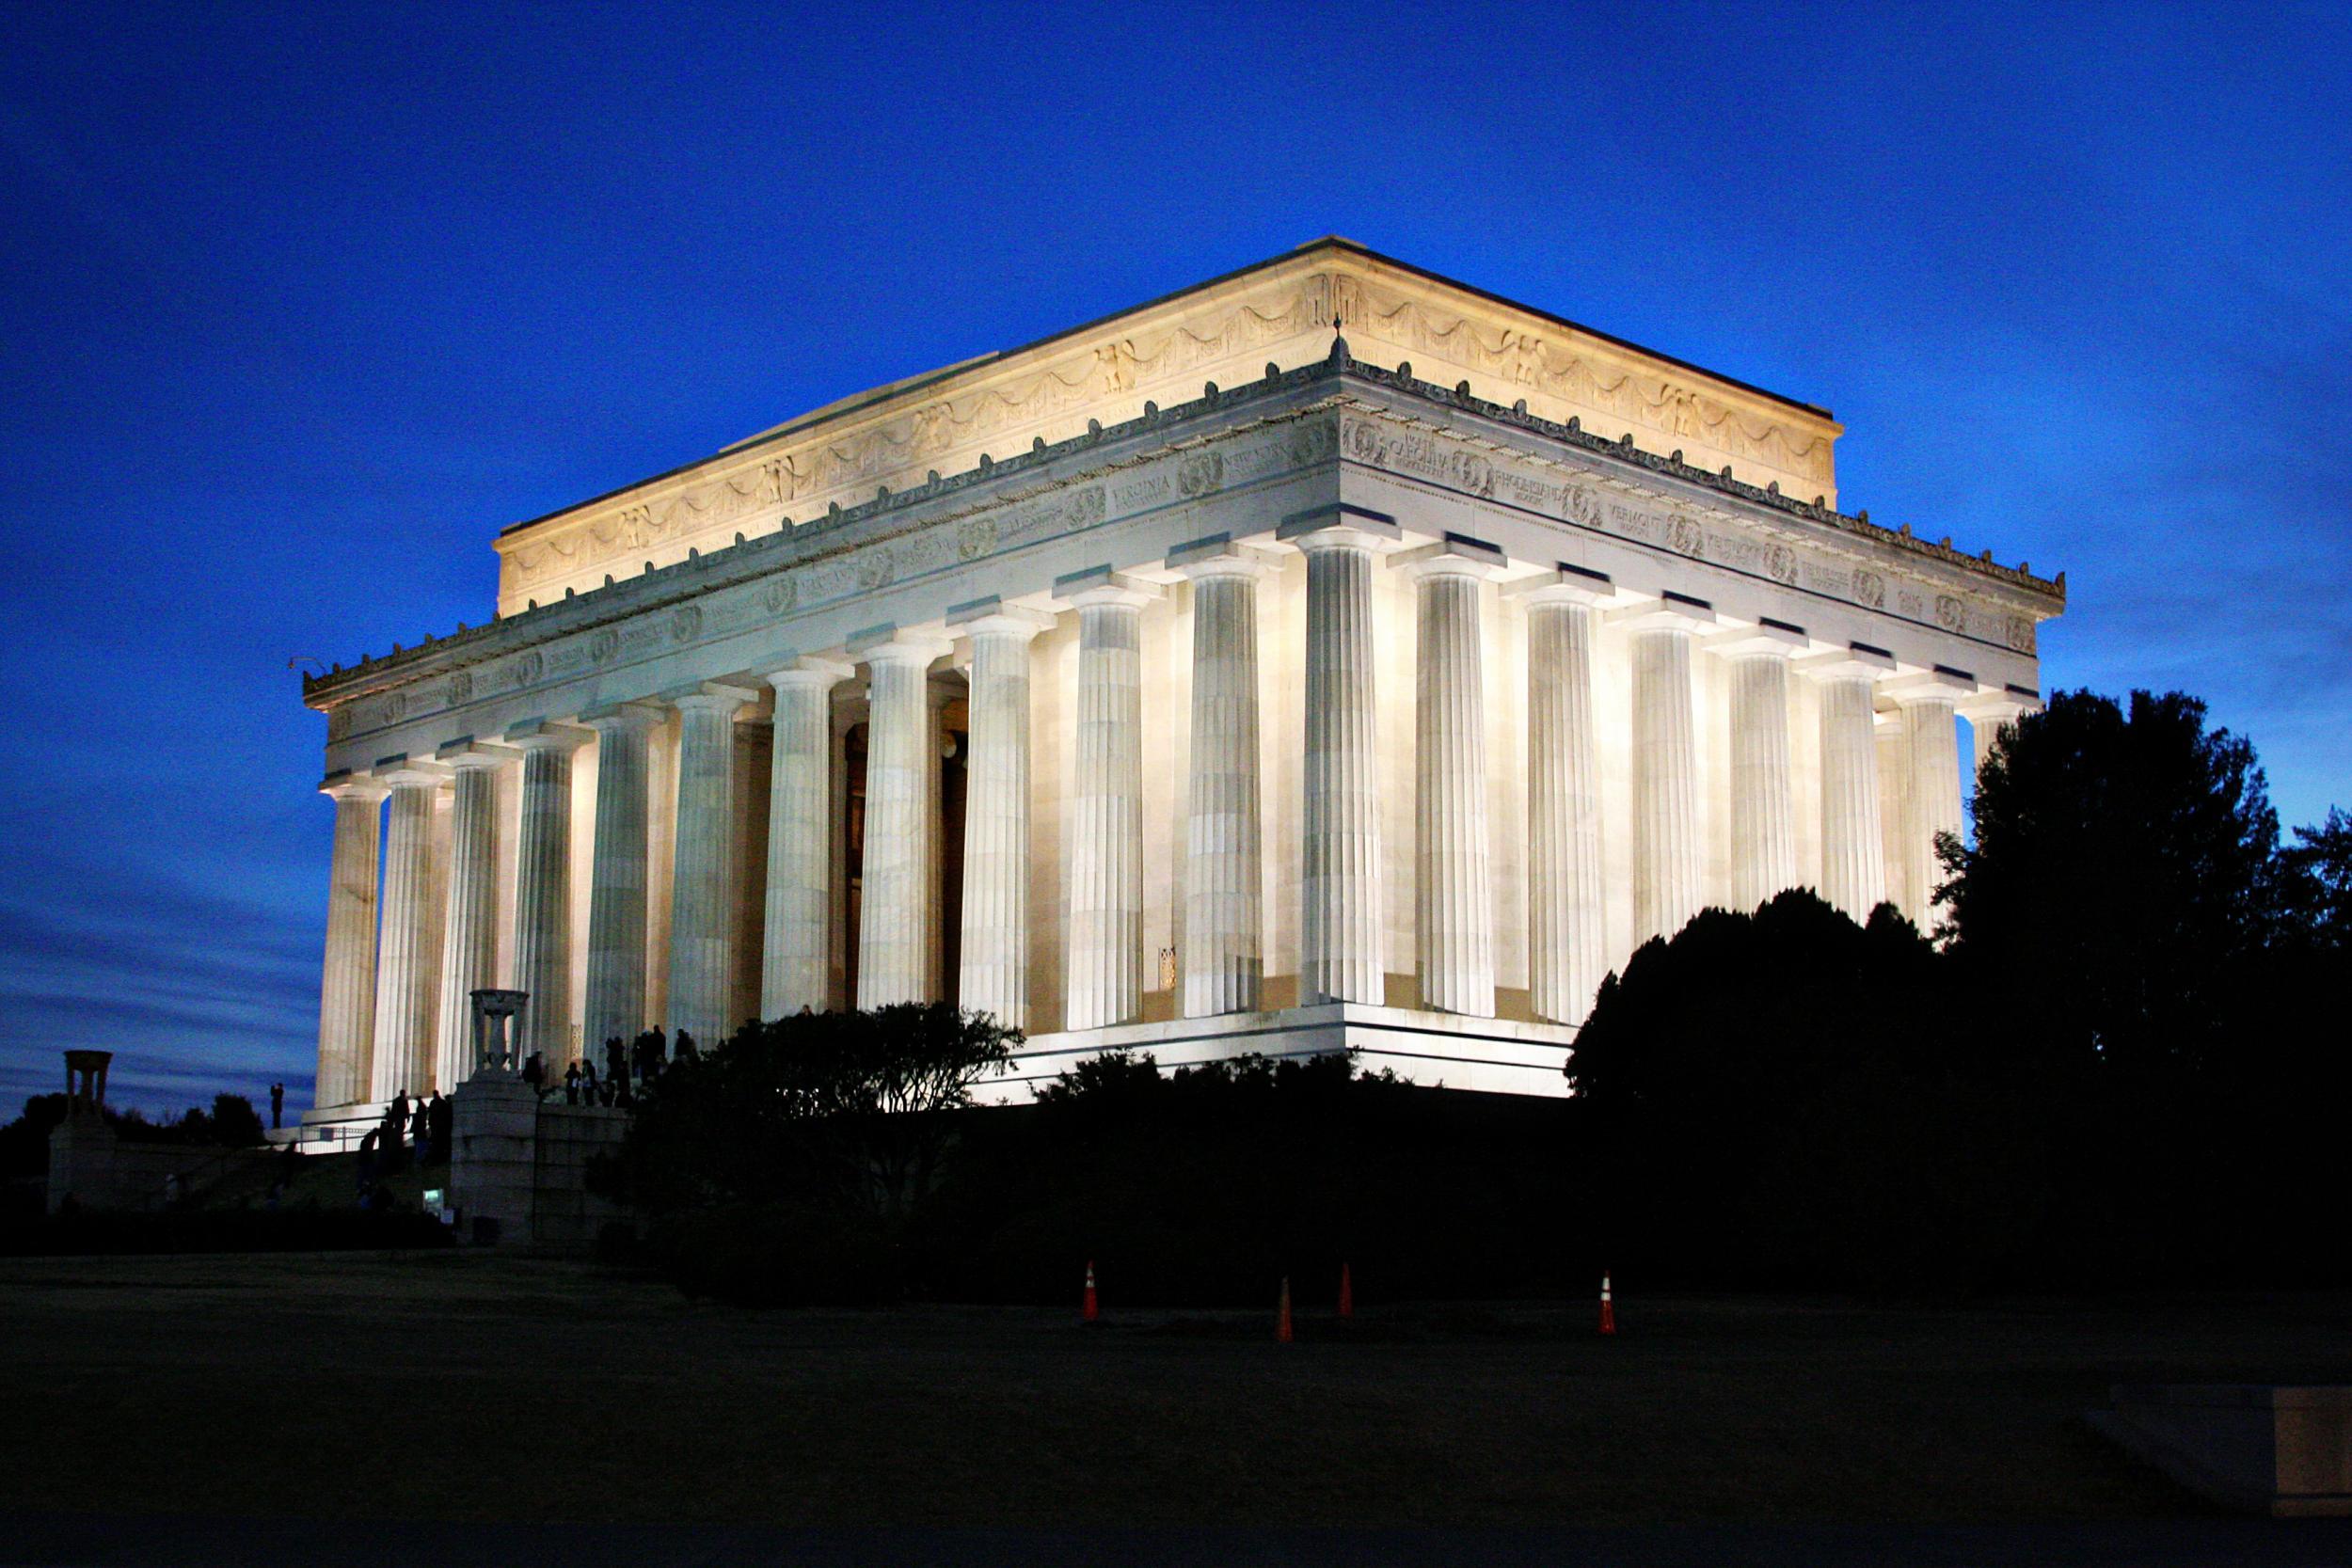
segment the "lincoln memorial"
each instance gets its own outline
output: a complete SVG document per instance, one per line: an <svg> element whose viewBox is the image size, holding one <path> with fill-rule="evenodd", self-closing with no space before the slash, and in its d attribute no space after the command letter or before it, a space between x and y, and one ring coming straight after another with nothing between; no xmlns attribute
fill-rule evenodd
<svg viewBox="0 0 2352 1568"><path fill-rule="evenodd" d="M307 681L304 700L325 715L333 840L313 1121L365 1118L392 1095L453 1088L471 1067L470 990L523 990L522 1048L564 1063L657 1023L712 1045L753 1017L945 998L1027 1031L993 1098L1018 1098L1089 1053L1129 1047L1172 1063L1356 1048L1367 1067L1458 1087L1551 1095L1601 977L1708 905L1744 908L1804 886L1861 919L1883 899L1931 926L1935 834L1961 827L1963 768L2038 693L2037 626L2063 609L2063 582L1839 507L1831 415L1330 238L1088 325L860 393L627 488L504 530L495 615Z"/></svg>

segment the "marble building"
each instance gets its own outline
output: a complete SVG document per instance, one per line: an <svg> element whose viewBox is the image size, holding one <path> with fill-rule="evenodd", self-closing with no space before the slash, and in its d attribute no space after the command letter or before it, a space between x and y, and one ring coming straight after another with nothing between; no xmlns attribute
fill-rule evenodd
<svg viewBox="0 0 2352 1568"><path fill-rule="evenodd" d="M1162 1062L1357 1047L1368 1065L1469 1088L1550 1094L1601 976L1706 905L1744 906L1807 885L1860 918L1883 898L1931 921L1933 834L1960 825L1963 766L2037 694L2037 626L2063 609L2063 583L1838 510L1830 415L1330 238L1059 336L858 394L629 488L505 530L495 617L308 681L305 702L325 714L333 842L314 1121L362 1117L393 1093L453 1087L469 1060L466 993L494 984L529 991L524 1040L556 1064L656 1022L711 1042L749 1017L936 997L991 1012L1028 1032L1002 1097L1106 1047L1150 1049Z"/></svg>

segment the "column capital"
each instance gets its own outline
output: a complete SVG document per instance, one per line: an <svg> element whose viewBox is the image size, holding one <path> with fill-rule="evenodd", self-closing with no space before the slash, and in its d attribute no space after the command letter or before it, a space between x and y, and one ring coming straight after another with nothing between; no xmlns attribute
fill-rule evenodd
<svg viewBox="0 0 2352 1568"><path fill-rule="evenodd" d="M1892 655L1885 650L1856 642L1842 648L1799 657L1794 664L1798 672L1819 681L1859 679L1875 682L1893 674L1897 666Z"/></svg>
<svg viewBox="0 0 2352 1568"><path fill-rule="evenodd" d="M1517 598L1526 605L1565 604L1604 608L1619 603L1622 596L1611 578L1606 574L1562 562L1556 570L1503 583L1501 590L1505 596Z"/></svg>
<svg viewBox="0 0 2352 1568"><path fill-rule="evenodd" d="M758 694L749 689L713 681L706 681L663 692L660 699L683 712L708 711L731 715L740 706L757 702Z"/></svg>
<svg viewBox="0 0 2352 1568"><path fill-rule="evenodd" d="M609 730L648 729L663 721L666 716L659 705L643 701L623 701L598 705L583 711L580 716L580 721L602 734Z"/></svg>
<svg viewBox="0 0 2352 1568"><path fill-rule="evenodd" d="M1180 545L1168 553L1164 567L1195 581L1207 578L1263 578L1278 566L1277 555L1259 546L1234 543L1230 533L1219 532Z"/></svg>
<svg viewBox="0 0 2352 1568"><path fill-rule="evenodd" d="M549 721L542 718L532 718L521 721L508 727L502 737L506 744L524 751L574 750L592 738L593 731L575 725Z"/></svg>
<svg viewBox="0 0 2352 1568"><path fill-rule="evenodd" d="M1751 627L1727 628L1705 641L1708 651L1727 658L1758 657L1791 659L1807 652L1812 644L1802 627L1767 619Z"/></svg>
<svg viewBox="0 0 2352 1568"><path fill-rule="evenodd" d="M365 802L380 801L389 794L389 785L368 774L356 774L345 768L327 774L319 786L321 793L339 802L348 799Z"/></svg>
<svg viewBox="0 0 2352 1568"><path fill-rule="evenodd" d="M1081 609L1105 605L1137 609L1164 595L1160 586L1101 564L1055 578L1052 593L1054 599L1071 608Z"/></svg>
<svg viewBox="0 0 2352 1568"><path fill-rule="evenodd" d="M434 760L398 753L377 759L370 770L371 776L384 784L397 787L437 787L450 777L452 769Z"/></svg>
<svg viewBox="0 0 2352 1568"><path fill-rule="evenodd" d="M1006 605L999 595L992 595L950 607L946 618L949 631L968 636L993 635L1015 636L1026 641L1050 628L1057 618L1050 611L1019 605Z"/></svg>
<svg viewBox="0 0 2352 1568"><path fill-rule="evenodd" d="M1309 552L1324 548L1349 547L1379 551L1400 544L1403 531L1393 516L1342 500L1285 515L1276 530L1276 538Z"/></svg>
<svg viewBox="0 0 2352 1568"><path fill-rule="evenodd" d="M785 666L770 673L764 678L771 687L779 692L788 689L827 691L834 685L854 675L853 667L847 663L803 655Z"/></svg>
<svg viewBox="0 0 2352 1568"><path fill-rule="evenodd" d="M907 629L887 622L852 634L847 641L846 651L851 663L908 665L925 669L950 651L948 640L935 632Z"/></svg>
<svg viewBox="0 0 2352 1568"><path fill-rule="evenodd" d="M505 745L478 741L469 735L441 744L435 752L435 760L456 770L490 769L517 761L522 753L518 750Z"/></svg>
<svg viewBox="0 0 2352 1568"><path fill-rule="evenodd" d="M1387 564L1417 579L1427 578L1457 577L1482 580L1491 578L1507 566L1507 559L1500 548L1485 541L1450 532L1435 542L1391 554Z"/></svg>
<svg viewBox="0 0 2352 1568"><path fill-rule="evenodd" d="M1667 592L1656 598L1640 601L1611 611L1611 623L1629 631L1676 630L1696 634L1711 630L1719 625L1711 604L1706 601Z"/></svg>
<svg viewBox="0 0 2352 1568"><path fill-rule="evenodd" d="M1960 702L1979 689L1973 675L1941 666L1936 666L1923 673L1901 675L1880 684L1880 692L1900 706L1940 705L1956 708Z"/></svg>
<svg viewBox="0 0 2352 1568"><path fill-rule="evenodd" d="M2026 712L2040 710L2043 705L2041 694L2033 689L2012 686L1982 686L1974 694L1962 698L1957 710L1973 721L1988 721L1999 724L2010 723Z"/></svg>

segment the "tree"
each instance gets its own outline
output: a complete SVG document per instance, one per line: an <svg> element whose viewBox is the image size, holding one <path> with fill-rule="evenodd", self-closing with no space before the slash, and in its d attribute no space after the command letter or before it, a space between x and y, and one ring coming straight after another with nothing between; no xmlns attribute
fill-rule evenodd
<svg viewBox="0 0 2352 1568"><path fill-rule="evenodd" d="M1974 846L1942 845L1954 951L1983 988L2001 996L2024 1040L2079 1058L2138 1069L2192 1069L2220 1047L2250 962L2260 955L2280 911L2276 820L2251 745L2225 730L2207 728L2204 704L2181 693L2133 692L2127 707L2089 691L2063 692L2004 734L1986 760L1977 784Z"/></svg>
<svg viewBox="0 0 2352 1568"><path fill-rule="evenodd" d="M241 1095L223 1093L215 1096L210 1120L212 1139L229 1147L249 1147L264 1143L266 1135L261 1117L249 1099Z"/></svg>
<svg viewBox="0 0 2352 1568"><path fill-rule="evenodd" d="M2030 1118L2042 1097L2008 1094L1989 1074L1948 959L1885 905L1865 928L1808 892L1788 892L1751 914L1706 910L1669 941L1652 940L1603 985L1566 1068L1597 1174L1594 1189L1608 1218L1610 1249L1621 1267L1703 1283L1886 1285L1974 1282L2015 1275L2046 1228L2044 1158Z"/></svg>
<svg viewBox="0 0 2352 1568"><path fill-rule="evenodd" d="M2352 945L2352 814L2335 806L2320 826L2295 829L2297 843L2282 851L2283 895L2295 934L2319 947L2339 952Z"/></svg>
<svg viewBox="0 0 2352 1568"><path fill-rule="evenodd" d="M901 1004L868 1011L808 1014L747 1025L717 1051L672 1065L644 1096L606 1188L660 1212L727 1202L812 1201L859 1210L896 1224L929 1194L952 1132L952 1119L982 1075L999 1067L1023 1037L982 1014L961 1012L948 1004Z"/></svg>

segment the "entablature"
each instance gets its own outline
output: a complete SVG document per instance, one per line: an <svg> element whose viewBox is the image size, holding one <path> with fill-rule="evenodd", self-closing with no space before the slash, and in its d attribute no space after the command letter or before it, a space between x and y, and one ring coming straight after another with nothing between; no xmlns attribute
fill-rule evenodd
<svg viewBox="0 0 2352 1568"><path fill-rule="evenodd" d="M587 679L602 702L645 695L621 687L633 667L741 644L747 636L928 581L946 583L943 606L985 589L1009 597L1046 584L973 581L982 564L1057 539L1267 486L1316 483L1336 501L1343 469L1377 475L1471 507L1502 508L1678 564L1756 579L2031 657L2034 623L2063 609L2063 582L2050 582L1741 481L1528 413L1354 360L1341 342L1327 358L1198 399L960 474L870 500L681 561L390 656L305 681L306 701L330 714L330 747L386 733L428 716L454 717L477 705ZM698 672L696 679L756 671L751 662ZM814 629L793 644L801 654L830 647Z"/></svg>

